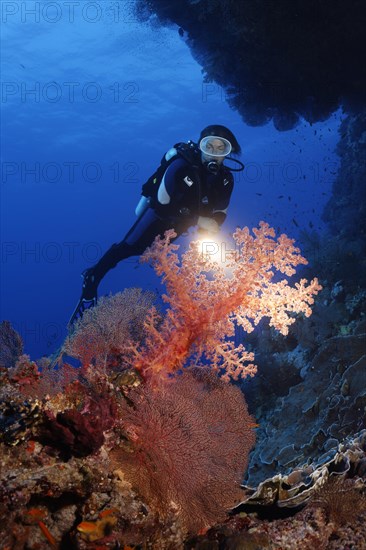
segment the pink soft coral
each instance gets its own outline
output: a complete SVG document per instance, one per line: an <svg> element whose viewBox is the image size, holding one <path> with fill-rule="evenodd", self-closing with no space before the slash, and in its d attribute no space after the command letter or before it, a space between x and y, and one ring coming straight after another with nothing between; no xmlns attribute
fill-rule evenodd
<svg viewBox="0 0 366 550"><path fill-rule="evenodd" d="M242 345L237 348L225 338L233 336L236 322L247 332L251 332L263 317L269 317L269 324L286 336L289 326L295 321L294 314L302 313L309 317L314 298L321 288L316 278L309 283L303 278L291 288L286 278L274 283L273 278L279 279L279 274L290 276L294 274L296 265L308 263L292 240L284 234L275 239L275 231L267 223L261 222L259 228L253 229L253 237L248 228L238 229L232 234L238 252L228 255L224 268L202 253L197 242L193 242L179 260L176 251L180 246L170 243L175 234L172 230L166 232L164 238L157 237L153 245L143 256L143 261L150 261L166 286L167 294L162 297L169 305L163 323L156 328L156 310L151 310L145 324L148 336L143 347L133 346L134 359L132 364L146 376L157 374L161 371L173 372L183 367L190 356L197 360L206 355L215 371L224 371L224 380L255 375L254 354L246 352Z"/></svg>

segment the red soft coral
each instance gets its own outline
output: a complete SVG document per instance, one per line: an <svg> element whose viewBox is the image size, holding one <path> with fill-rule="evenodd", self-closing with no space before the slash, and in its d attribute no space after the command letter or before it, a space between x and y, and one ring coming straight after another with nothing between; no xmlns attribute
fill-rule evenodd
<svg viewBox="0 0 366 550"><path fill-rule="evenodd" d="M224 379L253 376L257 368L252 364L253 354L245 351L243 347L237 348L224 340L233 335L235 321L250 333L263 317L268 317L271 325L286 336L289 326L295 321L294 314L302 313L309 317L314 298L321 288L316 278L309 283L304 279L291 288L286 279L272 282L280 273L289 276L294 274L298 265L307 263L292 240L283 234L276 239L274 229L262 221L259 228L254 228L252 236L248 228L237 229L233 235L237 253L227 255L225 268L201 253L198 242L193 242L179 261L176 251L180 246L170 243L175 234L173 230L167 231L164 238L157 237L152 247L143 254L143 261L150 261L166 286L167 294L162 297L169 305L164 321L157 331L155 319L156 313L153 309L145 323L148 336L143 347L134 346L134 364L145 376L154 375L162 371L173 372L184 366L189 356L196 355L196 361L204 354L210 359L215 371L225 370Z"/></svg>

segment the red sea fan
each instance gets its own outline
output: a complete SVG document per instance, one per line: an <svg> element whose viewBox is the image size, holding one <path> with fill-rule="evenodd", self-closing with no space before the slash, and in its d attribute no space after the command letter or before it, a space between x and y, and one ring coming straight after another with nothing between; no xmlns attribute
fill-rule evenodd
<svg viewBox="0 0 366 550"><path fill-rule="evenodd" d="M143 323L148 311L152 307L153 299L153 292L144 292L137 288L130 288L116 294L100 298L96 306L84 312L82 319L78 321L72 334L68 336L63 346L61 353L65 353L80 360L83 366L87 366L91 363L104 370L111 355L116 354L126 355L125 359L128 360L129 345L137 340L141 341L144 337L144 328Z"/></svg>
<svg viewBox="0 0 366 550"><path fill-rule="evenodd" d="M244 397L238 388L223 382L213 373L202 367L187 371L157 387L148 382L129 394L130 406L126 402L122 417L122 426L132 445L125 451L121 448L112 454L113 460L133 486L163 519L171 512L177 513L186 529L192 533L224 519L227 511L237 504L243 495L240 484L247 466L249 453L254 444L253 420L248 413Z"/></svg>

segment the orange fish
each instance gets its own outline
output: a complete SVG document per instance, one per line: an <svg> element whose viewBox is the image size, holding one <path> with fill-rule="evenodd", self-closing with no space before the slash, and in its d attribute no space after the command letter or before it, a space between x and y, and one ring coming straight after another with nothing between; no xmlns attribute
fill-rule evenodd
<svg viewBox="0 0 366 550"><path fill-rule="evenodd" d="M97 529L97 524L93 522L89 522L85 521L86 522L82 522L77 526L77 530L83 533L87 534L95 532Z"/></svg>
<svg viewBox="0 0 366 550"><path fill-rule="evenodd" d="M80 532L82 537L89 542L93 542L103 538L107 535L105 533L107 528L111 528L113 526L117 523L117 518L108 516L93 522L82 522L77 526L77 530Z"/></svg>
<svg viewBox="0 0 366 550"><path fill-rule="evenodd" d="M254 429L259 428L260 426L260 424L254 423L250 424L249 423L249 428Z"/></svg>
<svg viewBox="0 0 366 550"><path fill-rule="evenodd" d="M26 513L26 514L30 520L31 519L37 522L47 517L47 511L41 509L35 508L30 508Z"/></svg>
<svg viewBox="0 0 366 550"><path fill-rule="evenodd" d="M46 526L42 521L39 521L38 524L40 528L46 539L47 539L51 546L56 546L56 541Z"/></svg>

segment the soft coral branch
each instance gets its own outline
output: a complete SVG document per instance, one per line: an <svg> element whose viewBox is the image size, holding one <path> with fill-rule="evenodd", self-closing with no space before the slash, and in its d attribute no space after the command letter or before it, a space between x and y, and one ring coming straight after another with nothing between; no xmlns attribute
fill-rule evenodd
<svg viewBox="0 0 366 550"><path fill-rule="evenodd" d="M174 230L167 231L164 238L157 237L152 247L143 254L143 261L150 261L165 284L167 292L163 299L169 304L167 313L158 331L154 323L154 313L148 318L146 326L149 336L143 348L135 350L135 366L144 373L154 374L163 370L172 372L182 367L192 353L209 356L215 369L222 368L225 372L224 378L254 375L255 368L253 364L245 365L254 358L241 347L236 349L225 341L226 337L233 335L236 321L249 333L263 317L268 317L271 325L283 334L288 334L288 328L295 320L294 314L310 315L314 297L321 288L316 278L310 284L304 279L291 288L286 278L272 283L273 278L282 274L289 276L294 274L298 265L307 263L292 240L283 234L276 239L274 229L262 221L251 236L249 228L237 229L232 236L240 252L229 256L224 268L200 252L198 243L194 241L180 259L176 253L178 246L170 243L175 236Z"/></svg>

